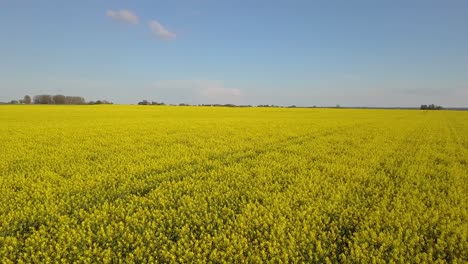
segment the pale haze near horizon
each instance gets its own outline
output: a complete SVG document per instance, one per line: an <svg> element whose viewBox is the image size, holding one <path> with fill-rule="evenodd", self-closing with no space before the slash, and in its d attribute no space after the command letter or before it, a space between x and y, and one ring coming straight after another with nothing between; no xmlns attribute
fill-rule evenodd
<svg viewBox="0 0 468 264"><path fill-rule="evenodd" d="M133 104L144 99L169 103L209 104L214 103L292 105L394 107L416 106L433 103L447 107L468 107L468 1L216 1L212 0L162 1L24 1L0 0L0 101L6 102L26 95L49 94L79 95L89 100L107 99L116 103Z"/></svg>

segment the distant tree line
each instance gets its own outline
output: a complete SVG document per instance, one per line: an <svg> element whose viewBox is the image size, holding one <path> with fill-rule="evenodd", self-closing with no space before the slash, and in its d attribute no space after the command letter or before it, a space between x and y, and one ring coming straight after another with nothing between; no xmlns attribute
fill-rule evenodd
<svg viewBox="0 0 468 264"><path fill-rule="evenodd" d="M47 104L80 105L88 104L90 105L109 104L113 104L112 102L105 100L101 100L86 102L85 98L79 96L51 95L44 94L40 95L36 95L32 97L28 95L24 96L24 98L19 100L12 100L7 103L0 102L0 104ZM223 107L254 107L251 105L219 104L195 104L193 105L185 103L178 104L168 104L174 106L200 106ZM255 107L287 108L315 108L318 106L298 106L294 105L286 106L271 105L265 104L260 104ZM441 106L433 104L428 105L421 105L419 109L423 110L440 110L445 109ZM151 101L147 100L143 100L139 102L138 101L138 105L167 105L163 102ZM344 107L346 108L379 109L381 107ZM397 109L418 109L417 107L397 107ZM341 108L340 104L334 107L330 106L324 108ZM382 108L385 109L394 109L391 107L389 108Z"/></svg>
<svg viewBox="0 0 468 264"><path fill-rule="evenodd" d="M443 108L442 106L434 105L435 104L431 104L429 105L421 105L420 109L423 110L442 110Z"/></svg>
<svg viewBox="0 0 468 264"><path fill-rule="evenodd" d="M138 101L138 105L165 105L165 103L164 102L160 102L152 101L151 102L147 100L143 100L139 102Z"/></svg>
<svg viewBox="0 0 468 264"><path fill-rule="evenodd" d="M30 96L29 95L25 95L23 99L17 100L12 100L7 104L31 104L32 102L32 100Z"/></svg>
<svg viewBox="0 0 468 264"><path fill-rule="evenodd" d="M8 104L48 104L71 105L77 105L92 104L90 105L99 104L113 104L112 102L105 100L101 100L86 102L85 98L79 96L75 96L55 95L51 95L43 94L41 95L36 95L31 98L31 96L27 95L22 99L18 100L11 100Z"/></svg>
<svg viewBox="0 0 468 264"><path fill-rule="evenodd" d="M252 105L243 105L227 104L200 104L197 106L203 106L220 107L252 107Z"/></svg>
<svg viewBox="0 0 468 264"><path fill-rule="evenodd" d="M92 101L88 102L88 104L93 105L108 104L112 104L114 103L106 100L98 100L96 101Z"/></svg>
<svg viewBox="0 0 468 264"><path fill-rule="evenodd" d="M84 98L79 96L75 96L55 95L48 95L44 94L42 95L38 95L34 96L33 100L34 104L86 104L86 102Z"/></svg>

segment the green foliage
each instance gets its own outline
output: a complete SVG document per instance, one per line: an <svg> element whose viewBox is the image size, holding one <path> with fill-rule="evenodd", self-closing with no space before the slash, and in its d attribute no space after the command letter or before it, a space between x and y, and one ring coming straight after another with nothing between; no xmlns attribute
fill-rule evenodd
<svg viewBox="0 0 468 264"><path fill-rule="evenodd" d="M2 263L48 262L79 263L195 263L200 262L227 263L464 263L468 262L468 112L432 111L246 108L108 106L1 106L0 111L0 258Z"/></svg>

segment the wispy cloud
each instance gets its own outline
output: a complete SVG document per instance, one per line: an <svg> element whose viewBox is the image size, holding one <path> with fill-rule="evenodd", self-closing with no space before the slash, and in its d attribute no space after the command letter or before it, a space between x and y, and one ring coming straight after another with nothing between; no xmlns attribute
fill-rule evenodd
<svg viewBox="0 0 468 264"><path fill-rule="evenodd" d="M106 15L114 20L130 24L138 24L139 20L139 17L133 12L129 10L123 9L122 10L116 11L112 10L108 10L106 13Z"/></svg>
<svg viewBox="0 0 468 264"><path fill-rule="evenodd" d="M149 21L149 27L152 33L153 33L158 37L161 39L166 40L171 40L175 38L176 36L176 34L172 32L171 32L167 29L161 24L157 21L156 20L153 20Z"/></svg>
<svg viewBox="0 0 468 264"><path fill-rule="evenodd" d="M196 103L242 103L244 96L240 89L226 87L222 81L201 79L196 79L192 80L160 80L153 83L153 88L157 89L158 93L166 98L174 98L180 101Z"/></svg>

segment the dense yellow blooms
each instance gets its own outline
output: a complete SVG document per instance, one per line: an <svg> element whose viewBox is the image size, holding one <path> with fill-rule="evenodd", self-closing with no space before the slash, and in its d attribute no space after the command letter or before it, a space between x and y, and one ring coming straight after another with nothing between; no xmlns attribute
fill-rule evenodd
<svg viewBox="0 0 468 264"><path fill-rule="evenodd" d="M112 106L0 106L0 263L142 263L195 262L234 263L337 263L468 263L468 112L446 111L242 108Z"/></svg>

